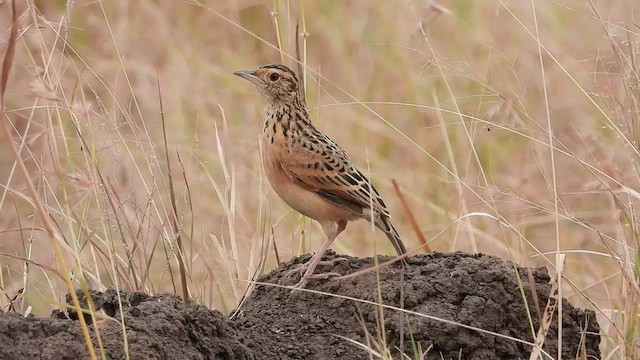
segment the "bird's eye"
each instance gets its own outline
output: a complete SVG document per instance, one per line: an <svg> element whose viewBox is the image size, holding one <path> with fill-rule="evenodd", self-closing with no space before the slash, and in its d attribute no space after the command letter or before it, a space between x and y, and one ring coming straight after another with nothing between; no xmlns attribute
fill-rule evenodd
<svg viewBox="0 0 640 360"><path fill-rule="evenodd" d="M270 81L274 82L278 80L280 78L279 74L275 73L271 73L269 76Z"/></svg>

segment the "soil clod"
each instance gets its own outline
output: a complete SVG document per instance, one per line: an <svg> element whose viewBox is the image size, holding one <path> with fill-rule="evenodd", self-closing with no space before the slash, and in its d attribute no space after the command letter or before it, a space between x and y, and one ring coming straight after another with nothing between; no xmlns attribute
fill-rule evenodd
<svg viewBox="0 0 640 360"><path fill-rule="evenodd" d="M119 303L127 330L128 351L131 359L369 359L368 351L380 352L388 351L397 359L401 349L413 359L416 349L426 354L425 359L527 359L531 351L532 327L537 330L551 287L546 268L527 269L518 267L520 282L515 276L515 267L510 263L490 255L457 253L436 253L411 257L406 268L397 263L374 272L343 280L311 279L307 286L308 291L283 288L297 282L299 276L289 271L307 259L309 255L296 258L262 277L258 281L282 286L257 285L234 320L201 305L184 304L178 296L169 294L153 296L137 292L120 294L120 301L115 290L91 293L93 303L104 315L98 316L91 327L94 344L99 357L100 352L93 327L98 327L104 352L109 359L125 359ZM87 359L87 353L75 312L57 310L48 318L32 316L25 317L12 313L0 313L0 359ZM563 300L563 359L600 358L598 326L594 311L578 309ZM349 258L337 263L332 266L319 267L318 271L347 274L373 266L373 258ZM553 318L543 349L555 359L557 355L557 319ZM390 308L403 306L408 311L424 315L407 314ZM337 256L329 251L324 259L329 260ZM82 304L88 304L85 296L79 291ZM388 306L383 308L374 304L380 302ZM84 315L88 322L93 323L93 318ZM379 262L390 259L381 255ZM537 303L532 294L538 295Z"/></svg>

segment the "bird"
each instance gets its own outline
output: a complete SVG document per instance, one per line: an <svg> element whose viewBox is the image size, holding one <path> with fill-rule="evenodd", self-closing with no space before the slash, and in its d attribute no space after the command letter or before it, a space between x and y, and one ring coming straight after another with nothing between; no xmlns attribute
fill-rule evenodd
<svg viewBox="0 0 640 360"><path fill-rule="evenodd" d="M318 222L326 236L326 240L318 251L304 264L296 270L303 276L294 287L303 288L310 279L326 279L339 273L314 274L317 265L331 265L335 261L321 261L323 255L339 234L345 230L348 222L363 219L370 221L385 233L398 255L406 255L407 249L393 225L385 202L366 176L354 165L346 151L313 125L299 90L301 84L296 75L290 68L281 64L266 64L255 69L235 71L234 74L254 84L267 103L264 113L263 129L261 137L263 167L271 187L282 200L297 212Z"/></svg>

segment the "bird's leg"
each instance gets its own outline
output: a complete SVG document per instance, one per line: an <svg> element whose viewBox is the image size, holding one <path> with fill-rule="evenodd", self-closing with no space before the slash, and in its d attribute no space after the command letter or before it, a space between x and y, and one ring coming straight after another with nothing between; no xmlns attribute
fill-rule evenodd
<svg viewBox="0 0 640 360"><path fill-rule="evenodd" d="M336 262L345 260L346 259L339 258L329 261L320 261L325 252L336 238L346 227L348 221L341 221L336 223L332 222L322 222L321 225L327 237L327 239L320 249L315 253L309 261L301 266L297 271L305 271L300 281L294 286L298 288L303 288L309 279L314 278L328 278L332 276L340 276L340 274L335 273L313 274L317 266L323 263L330 265L332 265Z"/></svg>

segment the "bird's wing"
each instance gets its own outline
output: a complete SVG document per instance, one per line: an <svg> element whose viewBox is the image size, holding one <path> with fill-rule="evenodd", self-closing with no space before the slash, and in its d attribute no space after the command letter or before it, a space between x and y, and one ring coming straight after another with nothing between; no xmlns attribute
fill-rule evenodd
<svg viewBox="0 0 640 360"><path fill-rule="evenodd" d="M354 166L346 152L324 134L315 132L301 142L297 143L291 151L291 157L281 162L281 167L290 179L299 185L331 202L349 209L362 216L370 216L369 208L373 210L375 214L390 217L387 208L381 197L364 174Z"/></svg>

